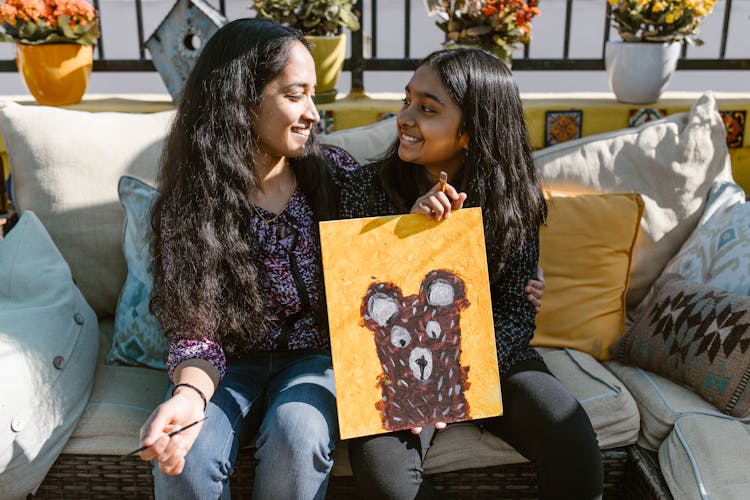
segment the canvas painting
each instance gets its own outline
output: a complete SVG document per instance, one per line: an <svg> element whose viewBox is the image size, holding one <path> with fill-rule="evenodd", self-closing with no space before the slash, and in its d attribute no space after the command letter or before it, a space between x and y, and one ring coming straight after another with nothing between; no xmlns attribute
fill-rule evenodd
<svg viewBox="0 0 750 500"><path fill-rule="evenodd" d="M502 411L481 211L476 207L453 212L448 220L436 222L421 215L407 215L322 222L320 226L322 254L341 439L345 439L428 425L441 421L448 423L499 415Z"/></svg>

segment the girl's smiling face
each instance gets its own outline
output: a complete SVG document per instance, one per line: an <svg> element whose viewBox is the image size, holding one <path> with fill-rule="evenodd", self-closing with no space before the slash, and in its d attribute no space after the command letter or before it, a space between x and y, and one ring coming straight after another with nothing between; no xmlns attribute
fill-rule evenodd
<svg viewBox="0 0 750 500"><path fill-rule="evenodd" d="M300 42L295 42L290 46L286 65L281 74L269 82L264 89L254 125L258 138L261 153L271 158L288 157L297 157L302 154L312 128L320 119L312 99L315 91L316 77L314 63L309 51Z"/></svg>
<svg viewBox="0 0 750 500"><path fill-rule="evenodd" d="M463 118L461 108L451 97L442 82L438 73L432 68L426 65L418 68L407 85L405 91L404 104L397 117L397 123L399 134L399 145L398 154L401 160L424 166L429 179L437 180L441 170L447 171L450 180L462 167L468 142L468 135L460 130Z"/></svg>

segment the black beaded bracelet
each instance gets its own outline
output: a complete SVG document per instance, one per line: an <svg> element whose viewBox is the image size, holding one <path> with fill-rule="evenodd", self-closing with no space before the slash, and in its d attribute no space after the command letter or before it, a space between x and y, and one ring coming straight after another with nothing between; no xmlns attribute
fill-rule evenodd
<svg viewBox="0 0 750 500"><path fill-rule="evenodd" d="M204 393L200 389L193 385L188 383L179 383L173 387L172 394L173 397L176 389L180 387L187 387L195 391L199 395L203 402L204 406L203 411L205 412L207 405L207 399Z"/></svg>

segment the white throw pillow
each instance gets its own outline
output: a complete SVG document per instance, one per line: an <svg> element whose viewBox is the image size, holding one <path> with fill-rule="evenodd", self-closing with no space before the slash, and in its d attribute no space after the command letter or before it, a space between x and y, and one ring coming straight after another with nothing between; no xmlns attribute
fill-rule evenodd
<svg viewBox="0 0 750 500"><path fill-rule="evenodd" d="M114 315L118 296L126 275L126 265L122 255L123 213L118 199L117 184L121 175L128 174L147 179L154 179L164 139L173 116L173 111L148 114L124 113L94 113L39 106L24 106L9 102L0 102L0 134L4 139L13 176L13 186L16 208L20 211L33 210L44 224L70 267L74 277L84 295L99 316Z"/></svg>
<svg viewBox="0 0 750 500"><path fill-rule="evenodd" d="M396 118L392 117L370 125L334 132L330 134L319 136L320 142L337 146L345 150L362 165L366 164L385 153L390 146L397 138L397 131Z"/></svg>
<svg viewBox="0 0 750 500"><path fill-rule="evenodd" d="M73 282L69 268L44 227L34 213L25 211L13 230L0 243L0 377L3 381L0 404L0 499L24 498L38 487L70 437L87 404L91 390L98 349L98 327L96 315Z"/></svg>
<svg viewBox="0 0 750 500"><path fill-rule="evenodd" d="M670 258L676 253L698 222L713 181L731 181L731 166L725 139L725 130L713 93L706 93L698 99L689 113L675 114L661 120L647 123L639 127L586 137L541 150L535 153L534 158L546 187L554 191L595 192L636 192L642 195L645 206L641 227L634 251L627 298L628 306L632 308L642 300Z"/></svg>

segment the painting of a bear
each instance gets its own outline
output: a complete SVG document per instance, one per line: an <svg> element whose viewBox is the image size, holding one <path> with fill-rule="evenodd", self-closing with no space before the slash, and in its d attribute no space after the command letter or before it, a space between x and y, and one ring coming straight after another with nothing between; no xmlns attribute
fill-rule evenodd
<svg viewBox="0 0 750 500"><path fill-rule="evenodd" d="M464 281L449 269L431 270L423 279L418 294L404 296L397 284L377 282L370 285L363 298L360 310L364 324L372 333L382 372L377 378L383 398L375 404L381 416L383 429L391 430L405 429L432 424L437 421L448 422L464 420L471 418L465 392L469 387L469 366L461 366L461 339L460 316L462 310L469 307Z"/></svg>

